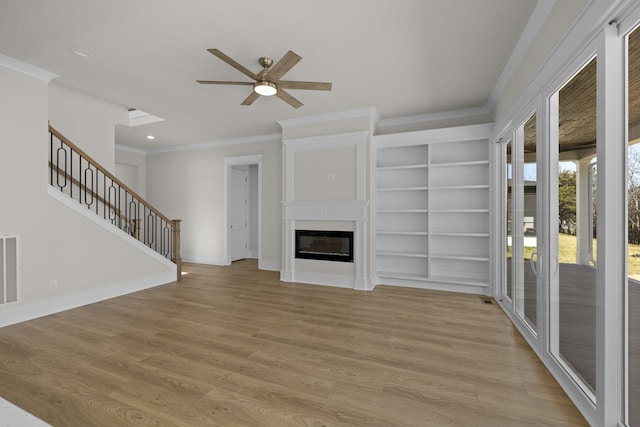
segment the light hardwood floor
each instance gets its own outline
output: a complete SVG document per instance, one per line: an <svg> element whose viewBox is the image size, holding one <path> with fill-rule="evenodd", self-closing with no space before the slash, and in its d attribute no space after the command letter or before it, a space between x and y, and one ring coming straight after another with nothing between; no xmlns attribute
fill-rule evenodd
<svg viewBox="0 0 640 427"><path fill-rule="evenodd" d="M176 425L181 426L439 426L581 426L585 421L497 305L482 304L478 296L382 286L370 292L279 282L278 273L258 271L255 260L246 260L225 268L186 264L184 282L159 287L0 329L0 395L54 426Z"/></svg>

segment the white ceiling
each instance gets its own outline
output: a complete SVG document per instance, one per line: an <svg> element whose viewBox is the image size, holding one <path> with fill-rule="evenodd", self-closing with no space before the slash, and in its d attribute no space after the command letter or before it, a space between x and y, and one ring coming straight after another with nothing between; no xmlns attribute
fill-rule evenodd
<svg viewBox="0 0 640 427"><path fill-rule="evenodd" d="M117 129L117 143L135 147L148 148L208 142L276 133L281 130L276 120L375 106L383 119L487 106L494 88L537 4L538 0L320 0L223 1L201 0L0 0L0 53L57 74L56 81L126 106L134 107L165 119L159 123ZM332 92L289 90L305 105L297 110L275 97L258 99L252 106L240 106L251 90L248 86L198 85L196 79L249 81L247 77L207 52L206 48L218 48L252 71L259 72L258 56L271 56L276 62L289 48L303 58L282 80L328 81L334 83ZM70 53L70 47L86 48L94 54L86 59ZM157 136L154 142L145 140L147 133Z"/></svg>

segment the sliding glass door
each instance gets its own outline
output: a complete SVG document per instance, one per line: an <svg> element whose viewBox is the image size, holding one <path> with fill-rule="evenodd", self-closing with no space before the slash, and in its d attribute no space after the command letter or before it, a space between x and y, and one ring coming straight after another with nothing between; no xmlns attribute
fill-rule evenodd
<svg viewBox="0 0 640 427"><path fill-rule="evenodd" d="M536 114L533 114L517 131L517 138L522 140L523 154L523 165L520 171L520 184L519 194L521 198L522 211L523 215L521 219L522 238L520 243L522 247L522 281L518 287L518 294L516 300L516 313L531 329L535 333L537 325L537 293L540 268L538 252L538 233L540 224L539 195L538 173L537 126Z"/></svg>
<svg viewBox="0 0 640 427"><path fill-rule="evenodd" d="M640 426L640 29L636 29L629 34L627 41L628 118L627 141L627 248L626 252L627 278L625 297L627 308L627 355L627 370L626 374L627 392L628 424L633 427Z"/></svg>
<svg viewBox="0 0 640 427"><path fill-rule="evenodd" d="M595 402L596 378L596 283L597 263L593 253L596 241L595 215L596 171L596 73L597 61L594 57L550 98L550 147L552 163L551 170L550 257L549 267L550 287L550 352L569 375L591 400Z"/></svg>
<svg viewBox="0 0 640 427"><path fill-rule="evenodd" d="M504 270L505 274L502 289L502 298L504 306L525 323L534 338L536 334L537 312L537 294L539 275L538 255L539 205L538 183L537 126L536 114L534 112L516 128L512 136L504 145L502 156L504 160L503 173L504 210Z"/></svg>
<svg viewBox="0 0 640 427"><path fill-rule="evenodd" d="M504 199L505 201L503 214L505 219L503 223L505 227L504 232L505 241L504 242L505 264L503 277L502 296L507 305L511 307L513 292L513 276L514 272L513 265L513 160L512 158L513 144L510 139L504 146L503 157L505 158L503 171L504 177L503 181L504 185Z"/></svg>

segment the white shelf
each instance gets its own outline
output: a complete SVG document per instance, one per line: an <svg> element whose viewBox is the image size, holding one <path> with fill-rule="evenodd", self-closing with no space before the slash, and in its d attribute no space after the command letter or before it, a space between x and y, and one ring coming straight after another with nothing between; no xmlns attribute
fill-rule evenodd
<svg viewBox="0 0 640 427"><path fill-rule="evenodd" d="M396 213L428 213L428 210L424 209L396 209L392 210L378 210L377 213L387 214Z"/></svg>
<svg viewBox="0 0 640 427"><path fill-rule="evenodd" d="M427 276L423 275L407 273L403 273L386 271L378 271L377 273L378 277L389 278L393 279L414 280L424 281L429 280Z"/></svg>
<svg viewBox="0 0 640 427"><path fill-rule="evenodd" d="M428 258L428 254L424 253L409 252L397 251L384 251L379 250L378 252L377 250L377 255L382 256L395 256L399 257L420 258Z"/></svg>
<svg viewBox="0 0 640 427"><path fill-rule="evenodd" d="M489 233L481 233L459 232L431 232L429 233L431 236L454 237L478 237L482 238L489 237Z"/></svg>
<svg viewBox="0 0 640 427"><path fill-rule="evenodd" d="M489 189L489 185L452 185L450 186L432 186L428 187L429 189L434 190L463 190L472 189L470 190L477 189Z"/></svg>
<svg viewBox="0 0 640 427"><path fill-rule="evenodd" d="M412 164L408 165L386 166L381 167L377 167L377 171L379 172L388 171L403 170L410 169L426 169L430 166L427 164Z"/></svg>
<svg viewBox="0 0 640 427"><path fill-rule="evenodd" d="M381 137L377 152L376 201L377 227L376 236L377 276L397 285L475 292L477 286L489 286L490 255L488 242L489 232L489 208L488 195L490 174L488 127L471 126L418 132L397 137L387 136ZM429 135L434 135L434 142L429 142Z"/></svg>
<svg viewBox="0 0 640 427"><path fill-rule="evenodd" d="M429 189L429 187L381 187L376 189L379 192L385 192L389 191L393 192L402 191L425 191Z"/></svg>
<svg viewBox="0 0 640 427"><path fill-rule="evenodd" d="M430 212L435 214L454 213L487 213L490 211L487 209L440 209L436 210L431 210Z"/></svg>
<svg viewBox="0 0 640 427"><path fill-rule="evenodd" d="M435 168L446 167L469 166L476 166L489 165L489 161L487 160L479 160L478 161L474 161L452 162L446 162L432 163L429 167Z"/></svg>
<svg viewBox="0 0 640 427"><path fill-rule="evenodd" d="M427 236L429 233L425 231L404 231L382 230L378 230L377 233L379 235L394 235L415 236Z"/></svg>
<svg viewBox="0 0 640 427"><path fill-rule="evenodd" d="M468 256L453 254L443 254L431 253L429 258L435 259L450 260L473 261L482 262L489 261L489 257L472 256Z"/></svg>

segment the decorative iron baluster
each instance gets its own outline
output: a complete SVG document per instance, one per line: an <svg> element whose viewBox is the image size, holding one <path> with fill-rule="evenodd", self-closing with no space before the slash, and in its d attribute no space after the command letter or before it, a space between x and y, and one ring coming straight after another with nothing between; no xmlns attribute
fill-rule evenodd
<svg viewBox="0 0 640 427"><path fill-rule="evenodd" d="M119 185L118 188L118 223L117 225L119 229L123 229L122 220L122 213L123 215L121 208L121 191L123 191L123 190ZM126 202L126 191L125 193L125 204Z"/></svg>
<svg viewBox="0 0 640 427"><path fill-rule="evenodd" d="M70 147L70 156L69 160L70 168L70 176L71 180L70 191L70 196L73 200L73 186L74 188L73 179L73 152L74 152L72 147Z"/></svg>
<svg viewBox="0 0 640 427"><path fill-rule="evenodd" d="M110 214L111 214L109 206L109 204L107 200L109 196L107 193L106 179L106 175L102 174L102 188L103 204L102 202L103 210L103 217L106 221L109 216L110 219ZM98 192L98 200L100 200L100 192ZM109 207L109 214L107 214L107 210Z"/></svg>
<svg viewBox="0 0 640 427"><path fill-rule="evenodd" d="M154 222L154 218L151 211L149 209L149 213L147 215L145 223L145 236L147 244L151 248L155 240L155 235L154 230L155 226ZM147 210L145 207L145 211Z"/></svg>
<svg viewBox="0 0 640 427"><path fill-rule="evenodd" d="M53 134L50 134L50 165L51 163L50 170L50 182L49 180L50 185L53 185L53 175L54 167L57 167L57 164L54 164L53 153L53 143L54 145L53 138Z"/></svg>
<svg viewBox="0 0 640 427"><path fill-rule="evenodd" d="M58 173L56 183L62 192L67 185L66 168L67 163L66 158L66 149L62 145L62 140L61 145L56 151L56 161L58 170L62 169L60 167L61 163L60 159L62 153L62 158L64 161L64 168L62 168L63 174ZM62 178L63 185L60 184Z"/></svg>
<svg viewBox="0 0 640 427"><path fill-rule="evenodd" d="M170 240L172 231L169 225L165 220L164 222L164 226L162 234L162 242L163 240L162 249L162 253L165 257L170 258L170 252L171 244Z"/></svg>
<svg viewBox="0 0 640 427"><path fill-rule="evenodd" d="M89 161L86 166L84 173L85 182L84 189L84 195L85 203L90 209L94 202L94 175L93 171L90 167ZM90 202L87 202L88 198L88 194L90 197ZM87 183L90 183L91 187L88 187ZM89 180L88 178L89 175Z"/></svg>
<svg viewBox="0 0 640 427"><path fill-rule="evenodd" d="M108 197L107 202L109 206L109 218L115 226L117 215L117 211L115 207L115 199L117 198L116 189L112 182L108 189ZM112 196L113 194L113 198L112 200Z"/></svg>
<svg viewBox="0 0 640 427"><path fill-rule="evenodd" d="M96 167L95 178L95 189L96 189L95 193L96 197L96 201L95 208L96 214L99 214L99 198L98 200L99 194L99 190L98 192L99 184L99 171ZM104 194L104 187L103 189L103 196ZM93 171L93 165L91 165Z"/></svg>
<svg viewBox="0 0 640 427"><path fill-rule="evenodd" d="M137 209L135 201L132 196L130 203L129 201L129 210L128 217L131 222L130 229L131 227L131 235L137 238L138 227L137 222L138 215L137 214Z"/></svg>

